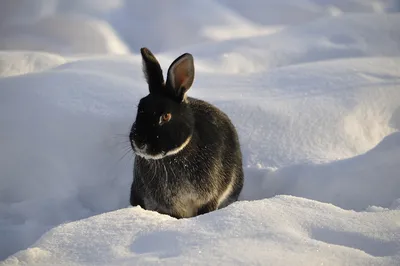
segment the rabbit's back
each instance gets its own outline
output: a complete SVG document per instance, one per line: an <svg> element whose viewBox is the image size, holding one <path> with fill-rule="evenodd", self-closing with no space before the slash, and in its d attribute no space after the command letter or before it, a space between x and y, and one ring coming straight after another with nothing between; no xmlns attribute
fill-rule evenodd
<svg viewBox="0 0 400 266"><path fill-rule="evenodd" d="M218 207L225 206L237 200L243 186L243 178L242 155L238 135L236 130L230 119L226 114L216 107L204 101L193 98L189 98L189 103L194 111L195 121L195 131L198 136L198 145L204 149L204 157L211 156L212 160L207 160L199 163L199 167L210 167L214 169L214 173L210 177L210 186L214 187L218 196Z"/></svg>
<svg viewBox="0 0 400 266"><path fill-rule="evenodd" d="M211 104L195 98L188 98L188 102L192 109L195 120L195 128L194 132L198 138L197 140L199 145L201 145L213 147L213 152L229 160L227 162L235 163L240 161L239 167L241 164L242 158L238 136L235 128L228 116L218 108ZM229 155L223 153L229 153Z"/></svg>

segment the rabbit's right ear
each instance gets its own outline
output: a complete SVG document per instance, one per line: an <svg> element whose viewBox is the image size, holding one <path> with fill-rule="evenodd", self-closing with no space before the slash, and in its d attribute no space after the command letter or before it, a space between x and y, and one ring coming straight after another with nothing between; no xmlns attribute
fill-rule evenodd
<svg viewBox="0 0 400 266"><path fill-rule="evenodd" d="M174 60L168 70L167 76L166 87L172 91L179 101L184 101L187 92L193 84L195 73L194 62L193 57L190 53L185 53L180 56Z"/></svg>
<svg viewBox="0 0 400 266"><path fill-rule="evenodd" d="M164 84L164 80L162 70L160 65L158 61L151 51L148 48L144 47L140 49L140 50L142 57L143 71L147 82L149 86L149 90L150 92L151 93L162 88Z"/></svg>

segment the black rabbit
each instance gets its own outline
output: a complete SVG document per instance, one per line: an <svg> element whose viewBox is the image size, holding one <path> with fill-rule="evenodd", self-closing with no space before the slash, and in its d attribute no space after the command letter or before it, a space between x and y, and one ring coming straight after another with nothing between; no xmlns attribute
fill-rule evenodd
<svg viewBox="0 0 400 266"><path fill-rule="evenodd" d="M149 94L140 100L138 107L136 120L132 126L129 138L132 148L136 155L134 165L134 178L131 188L130 202L132 206L140 205L143 209L152 210L178 218L187 218L206 213L224 207L237 200L243 186L243 179L242 156L237 133L228 116L214 106L204 101L185 96L194 81L194 64L192 55L188 53L183 54L172 63L168 70L166 83L164 80L162 70L157 60L148 48L140 48L143 62L143 69L149 88Z"/></svg>

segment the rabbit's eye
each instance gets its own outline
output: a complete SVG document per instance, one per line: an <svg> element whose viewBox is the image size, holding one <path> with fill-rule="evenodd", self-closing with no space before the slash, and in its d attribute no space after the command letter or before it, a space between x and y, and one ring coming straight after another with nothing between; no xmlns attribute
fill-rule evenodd
<svg viewBox="0 0 400 266"><path fill-rule="evenodd" d="M171 113L167 113L163 114L160 118L160 124L166 123L166 122L170 121L171 117L172 117Z"/></svg>

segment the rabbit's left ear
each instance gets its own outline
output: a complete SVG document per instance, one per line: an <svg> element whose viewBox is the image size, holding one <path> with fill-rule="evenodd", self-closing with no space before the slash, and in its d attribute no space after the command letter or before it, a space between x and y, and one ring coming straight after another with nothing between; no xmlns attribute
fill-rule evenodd
<svg viewBox="0 0 400 266"><path fill-rule="evenodd" d="M143 70L146 80L149 86L149 89L150 93L151 93L158 90L163 87L164 83L164 80L162 70L160 65L158 61L151 51L148 48L144 47L140 49L140 51L142 56L142 60Z"/></svg>
<svg viewBox="0 0 400 266"><path fill-rule="evenodd" d="M193 56L189 53L185 53L176 59L171 65L168 70L167 79L166 85L168 89L172 89L173 93L177 96L180 101L184 101L186 93L192 85L194 80L195 73Z"/></svg>

